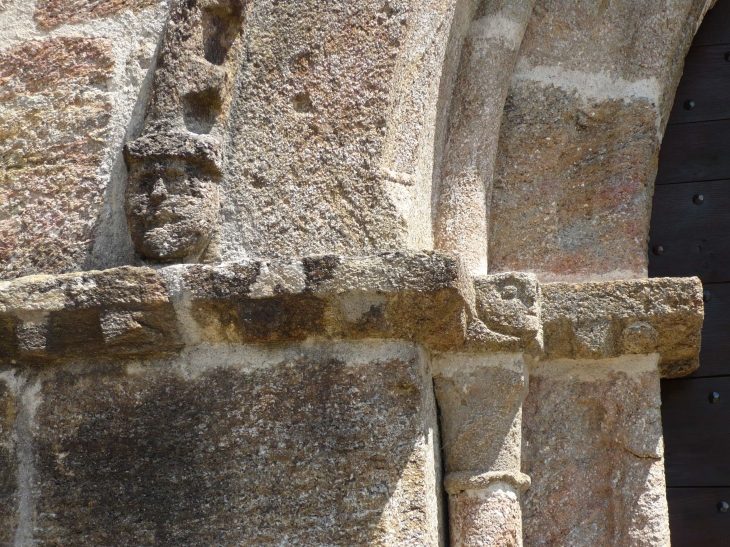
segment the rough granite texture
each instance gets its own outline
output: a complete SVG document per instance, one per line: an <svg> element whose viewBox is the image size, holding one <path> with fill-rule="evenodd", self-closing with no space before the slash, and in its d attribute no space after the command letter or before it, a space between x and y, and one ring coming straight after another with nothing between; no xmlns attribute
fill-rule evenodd
<svg viewBox="0 0 730 547"><path fill-rule="evenodd" d="M662 83L671 84L675 62L682 64L686 50L706 11L716 0L647 0L640 2L625 0L606 2L599 0L586 0L577 5L571 0L538 0L524 39L520 59L532 66L562 67L594 74L610 70L619 78L631 81L655 77Z"/></svg>
<svg viewBox="0 0 730 547"><path fill-rule="evenodd" d="M464 38L456 83L451 101L443 161L435 173L438 184L434 198L434 245L436 249L455 251L460 253L469 272L475 274L487 274L487 254L490 198L501 116L523 33L530 17L535 0L518 0L510 2L493 2L471 3L477 10Z"/></svg>
<svg viewBox="0 0 730 547"><path fill-rule="evenodd" d="M439 546L439 471L436 416L427 363L416 347L406 344L365 344L313 348L289 347L277 349L233 348L187 355L178 361L114 367L74 367L43 375L37 402L34 447L36 474L33 537L38 544L60 546L252 546L294 545L323 546Z"/></svg>
<svg viewBox="0 0 730 547"><path fill-rule="evenodd" d="M663 377L679 377L692 373L699 365L699 351L704 313L701 284L697 278L655 278L642 280L576 284L554 283L542 285L543 300L542 315L546 354L551 358L601 359L626 354L640 354L661 353L659 368Z"/></svg>
<svg viewBox="0 0 730 547"><path fill-rule="evenodd" d="M126 9L138 10L153 5L156 0L38 0L35 11L34 18L39 27L46 30L54 28L64 24L72 24L110 16Z"/></svg>
<svg viewBox="0 0 730 547"><path fill-rule="evenodd" d="M223 260L247 254L254 257L297 256L324 253L357 255L397 249L432 249L431 218L431 197L434 131L442 66L455 2L451 0L383 2L379 0L272 2L258 0L250 4L241 51L245 53L232 101L226 172L222 189L224 196L221 242Z"/></svg>
<svg viewBox="0 0 730 547"><path fill-rule="evenodd" d="M522 514L518 495L508 485L494 484L486 490L449 496L450 533L451 547L522 547Z"/></svg>
<svg viewBox="0 0 730 547"><path fill-rule="evenodd" d="M571 0L538 0L524 36L503 115L490 220L489 273L518 270L534 272L543 281L599 280L646 277L647 247L651 198L660 142L688 47L711 0L584 1L577 4Z"/></svg>
<svg viewBox="0 0 730 547"><path fill-rule="evenodd" d="M646 250L645 239L650 218L651 193L660 142L656 127L656 109L650 100L637 99L628 104L621 99L602 101L586 101L576 93L528 82L514 82L504 110L494 195L492 201L492 227L490 241L490 272L511 271L532 271L547 280L558 275L589 279L593 274L623 270L639 272L646 269Z"/></svg>
<svg viewBox="0 0 730 547"><path fill-rule="evenodd" d="M628 356L618 359L599 361L545 361L531 371L529 393L524 403L522 470L532 478L532 485L523 495L525 547L564 545L574 547L666 547L669 543L669 534L664 475L659 376L655 356Z"/></svg>
<svg viewBox="0 0 730 547"><path fill-rule="evenodd" d="M476 298L476 307L478 316L488 328L507 336L520 337L522 347L529 349L531 353L540 352L543 347L543 337L541 316L542 296L540 285L534 275L522 273L508 273L488 276L479 276L474 278L474 287Z"/></svg>
<svg viewBox="0 0 730 547"><path fill-rule="evenodd" d="M267 261L248 261L220 266L174 265L157 271L132 267L57 276L33 276L0 283L0 362L79 358L93 348L98 359L166 355L199 343L263 343L331 339L396 339L417 341L436 351L485 352L524 352L538 358L545 349L550 357L601 358L640 353L660 353L663 377L682 376L696 369L703 316L701 283L696 278L643 280L579 284L546 284L541 287L530 274L502 274L469 279L456 256L440 253L402 253L353 258L331 255Z"/></svg>
<svg viewBox="0 0 730 547"><path fill-rule="evenodd" d="M0 364L14 364L19 361L34 363L96 355L96 358L119 359L173 355L182 347L174 310L168 296L165 281L151 269L126 267L99 272L90 272L57 276L31 276L12 283L0 282Z"/></svg>
<svg viewBox="0 0 730 547"><path fill-rule="evenodd" d="M470 355L452 353L434 356L434 387L439 408L446 491L449 495L449 528L452 547L503 546L521 547L522 530L518 482L529 482L529 478L521 476L522 402L527 392L527 368L522 354Z"/></svg>
<svg viewBox="0 0 730 547"><path fill-rule="evenodd" d="M106 85L115 68L111 43L107 40L76 37L61 37L40 41L30 41L0 53L0 208L0 280L39 272L59 273L81 269L90 250L103 205L105 183L100 176L101 163L104 156L113 98Z"/></svg>
<svg viewBox="0 0 730 547"><path fill-rule="evenodd" d="M456 354L434 355L434 387L440 411L441 434L446 474L469 471L488 472L507 471L520 472L521 442L522 403L527 391L525 364L521 354L480 355Z"/></svg>
<svg viewBox="0 0 730 547"><path fill-rule="evenodd" d="M547 546L666 547L669 541L659 406L659 378L686 375L698 366L703 292L698 279L627 280L646 277L646 242L656 157L687 47L711 0L386 0L0 0L0 545L30 546L442 546L449 535L452 547L521 546ZM449 494L449 519L441 506L442 486Z"/></svg>

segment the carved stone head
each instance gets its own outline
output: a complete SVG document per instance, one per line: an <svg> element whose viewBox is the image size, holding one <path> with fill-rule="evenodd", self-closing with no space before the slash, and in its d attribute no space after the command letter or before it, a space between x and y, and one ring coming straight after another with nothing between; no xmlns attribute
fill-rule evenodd
<svg viewBox="0 0 730 547"><path fill-rule="evenodd" d="M208 245L217 223L219 206L218 185L220 174L220 151L216 140L201 135L158 133L129 142L125 148L125 157L129 171L129 176L126 195L126 211L136 252L144 259L159 262L184 262L197 260Z"/></svg>

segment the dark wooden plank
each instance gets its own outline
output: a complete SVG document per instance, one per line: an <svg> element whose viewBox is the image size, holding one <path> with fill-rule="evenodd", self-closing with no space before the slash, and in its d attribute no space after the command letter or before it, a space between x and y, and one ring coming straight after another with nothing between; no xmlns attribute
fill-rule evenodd
<svg viewBox="0 0 730 547"><path fill-rule="evenodd" d="M665 461L667 485L671 487L682 486L700 487L705 486L730 485L730 377L702 378L662 380L662 418L665 447ZM708 396L713 392L719 393L720 397L717 403L711 403Z"/></svg>
<svg viewBox="0 0 730 547"><path fill-rule="evenodd" d="M667 492L669 505L669 514L671 541L672 547L722 547L730 545L730 512L722 513L717 510L717 505L721 500L730 503L730 488L677 489L669 488Z"/></svg>
<svg viewBox="0 0 730 547"><path fill-rule="evenodd" d="M730 178L730 119L689 124L669 125L665 133L660 152L658 173L656 181L657 185L672 183L724 179Z"/></svg>
<svg viewBox="0 0 730 547"><path fill-rule="evenodd" d="M730 43L730 0L718 0L715 6L706 15L704 20L693 41L693 46L704 46Z"/></svg>
<svg viewBox="0 0 730 547"><path fill-rule="evenodd" d="M678 277L697 276L704 282L730 282L730 180L656 186L653 201L649 250L661 245L665 251L659 256L649 251L649 276L654 277ZM702 195L705 202L701 205L694 204L693 197L698 194Z"/></svg>
<svg viewBox="0 0 730 547"><path fill-rule="evenodd" d="M675 100L670 118L670 124L726 119L730 118L730 62L725 60L725 54L730 50L730 46L712 46L708 47L690 49L685 61L684 72L675 96ZM694 104L693 109L687 109L687 104L691 100Z"/></svg>
<svg viewBox="0 0 730 547"><path fill-rule="evenodd" d="M705 289L711 293L711 300L705 303L705 316L702 334L702 347L700 355L700 367L690 378L723 375L730 375L730 284L718 284L706 285Z"/></svg>

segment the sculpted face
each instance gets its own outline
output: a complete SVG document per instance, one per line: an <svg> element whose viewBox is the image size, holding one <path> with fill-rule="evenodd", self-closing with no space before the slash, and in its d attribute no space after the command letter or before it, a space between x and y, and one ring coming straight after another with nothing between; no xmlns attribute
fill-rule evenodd
<svg viewBox="0 0 730 547"><path fill-rule="evenodd" d="M146 158L130 166L126 200L126 210L136 251L145 259L162 262L196 260L208 245L217 219L219 202L216 173L206 166L174 157L166 158Z"/></svg>

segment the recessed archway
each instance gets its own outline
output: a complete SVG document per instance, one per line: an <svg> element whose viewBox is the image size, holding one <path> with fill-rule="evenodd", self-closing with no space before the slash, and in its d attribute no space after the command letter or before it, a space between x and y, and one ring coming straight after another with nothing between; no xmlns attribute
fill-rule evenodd
<svg viewBox="0 0 730 547"><path fill-rule="evenodd" d="M703 281L705 292L705 320L699 370L687 378L662 381L662 410L666 457L666 472L672 541L674 545L704 546L725 544L730 536L730 513L723 503L730 503L730 400L730 270L730 232L725 228L730 222L730 64L730 0L720 0L706 17L688 54L662 146L653 202L649 252L649 273L651 277L678 276L697 276Z"/></svg>

